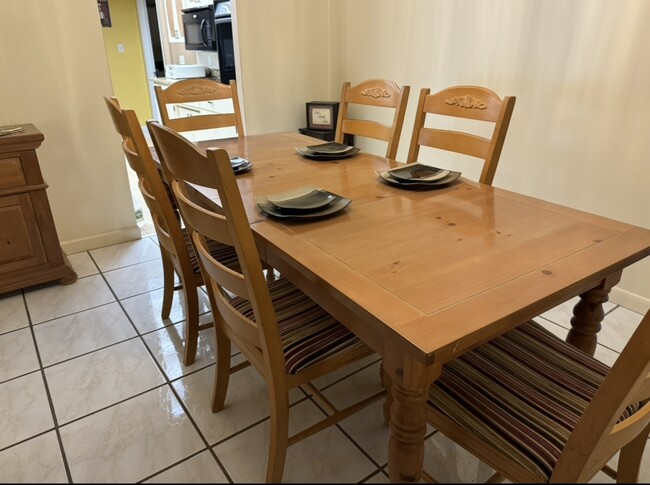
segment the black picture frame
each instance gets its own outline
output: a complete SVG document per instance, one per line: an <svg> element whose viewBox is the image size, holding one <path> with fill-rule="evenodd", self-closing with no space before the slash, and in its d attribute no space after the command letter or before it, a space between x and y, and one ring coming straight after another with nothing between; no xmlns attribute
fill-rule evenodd
<svg viewBox="0 0 650 485"><path fill-rule="evenodd" d="M101 26L110 28L112 25L108 0L97 0L98 11L100 18Z"/></svg>
<svg viewBox="0 0 650 485"><path fill-rule="evenodd" d="M328 131L335 130L338 116L339 102L323 101L312 101L306 103L306 109L307 127L309 130Z"/></svg>

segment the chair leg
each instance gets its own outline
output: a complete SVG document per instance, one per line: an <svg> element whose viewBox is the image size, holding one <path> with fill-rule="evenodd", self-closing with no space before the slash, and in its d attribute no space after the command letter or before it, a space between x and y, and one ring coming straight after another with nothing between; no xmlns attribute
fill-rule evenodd
<svg viewBox="0 0 650 485"><path fill-rule="evenodd" d="M617 475L617 483L638 483L639 472L645 446L647 442L650 431L650 424L637 437L621 449L619 456Z"/></svg>
<svg viewBox="0 0 650 485"><path fill-rule="evenodd" d="M264 270L266 274L266 281L270 283L271 282L275 281L275 271L273 267L271 266L266 262L262 260L261 261L262 267Z"/></svg>
<svg viewBox="0 0 650 485"><path fill-rule="evenodd" d="M185 324L185 340L184 365L189 366L195 362L198 341L199 325L199 306L197 290L195 287L188 288L188 285L183 281L183 290L186 305L185 312L186 319Z"/></svg>
<svg viewBox="0 0 650 485"><path fill-rule="evenodd" d="M223 333L215 319L216 344L217 350L216 365L212 399L212 413L220 412L224 407L225 399L229 383L231 356L231 343L227 336Z"/></svg>
<svg viewBox="0 0 650 485"><path fill-rule="evenodd" d="M383 410L384 419L386 426L390 426L390 409L392 402L392 380L390 376L383 368L383 359L380 365L380 375L381 381L383 385L386 390L386 395L384 399Z"/></svg>
<svg viewBox="0 0 650 485"><path fill-rule="evenodd" d="M268 382L270 402L271 407L270 414L270 436L266 480L267 483L279 483L281 482L284 469L288 444L288 415L289 411L288 398L288 394L285 388L284 392L279 392L273 388L273 382Z"/></svg>
<svg viewBox="0 0 650 485"><path fill-rule="evenodd" d="M161 312L161 318L165 319L169 318L173 301L174 291L174 281L175 273L173 265L167 254L161 248L163 271L163 281L164 285L163 292L163 300Z"/></svg>

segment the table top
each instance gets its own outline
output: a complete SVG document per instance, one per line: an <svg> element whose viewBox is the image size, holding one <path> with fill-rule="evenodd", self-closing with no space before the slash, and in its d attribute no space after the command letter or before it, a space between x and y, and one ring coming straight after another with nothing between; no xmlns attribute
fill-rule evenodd
<svg viewBox="0 0 650 485"><path fill-rule="evenodd" d="M445 361L597 285L601 280L650 254L650 230L464 179L453 185L430 191L407 191L381 183L374 171L397 166L396 162L362 152L354 157L331 163L306 159L296 153L294 147L314 144L314 139L295 133L280 133L198 143L203 147L221 147L254 163L253 170L236 176L253 231L271 258L283 261L298 274L316 275L318 280L312 292L325 292L358 317L360 323L348 325L381 355L387 343L399 343L410 356L425 365ZM346 209L328 218L309 220L274 219L261 211L255 203L255 195L266 195L313 184L353 200Z"/></svg>

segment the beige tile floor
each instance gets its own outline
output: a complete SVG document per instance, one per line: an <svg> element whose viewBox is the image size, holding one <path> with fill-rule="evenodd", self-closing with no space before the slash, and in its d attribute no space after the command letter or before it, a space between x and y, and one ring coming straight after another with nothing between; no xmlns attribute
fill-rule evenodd
<svg viewBox="0 0 650 485"><path fill-rule="evenodd" d="M0 482L260 482L264 477L268 427L268 408L265 384L251 367L232 376L226 409L214 415L209 408L215 359L214 331L201 332L197 362L189 367L182 366L183 304L176 300L169 320L162 320L159 315L162 281L156 236L69 256L80 278L75 284L14 293L0 298ZM284 482L388 482L386 474L388 431L382 421L381 402L289 449ZM431 428L426 441L425 469L443 482L472 482L486 480L491 470ZM316 383L337 405L379 388L378 358L370 358L353 368ZM611 364L642 316L610 302L596 356ZM324 414L302 389L292 392L291 427L298 430ZM575 300L543 314L539 320L560 336L566 335L568 318ZM641 480L650 481L650 460L645 460ZM210 319L207 296L201 298L205 320ZM612 481L601 473L593 481Z"/></svg>

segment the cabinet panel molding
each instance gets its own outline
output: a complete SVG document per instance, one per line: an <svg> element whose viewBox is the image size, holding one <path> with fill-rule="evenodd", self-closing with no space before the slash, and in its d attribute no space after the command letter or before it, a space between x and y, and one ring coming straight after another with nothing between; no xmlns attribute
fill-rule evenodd
<svg viewBox="0 0 650 485"><path fill-rule="evenodd" d="M73 283L78 277L61 249L46 192L47 186L42 177L36 151L44 139L44 135L32 124L23 124L21 132L0 137L0 294L32 286L53 282L64 284Z"/></svg>

